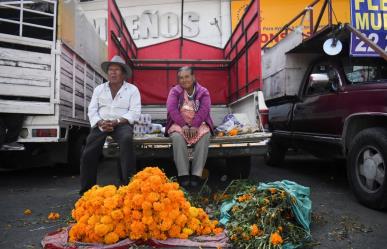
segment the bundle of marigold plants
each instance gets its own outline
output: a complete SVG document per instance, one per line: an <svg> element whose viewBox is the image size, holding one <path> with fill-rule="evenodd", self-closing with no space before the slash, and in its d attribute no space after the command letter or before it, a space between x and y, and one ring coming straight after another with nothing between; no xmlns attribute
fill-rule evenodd
<svg viewBox="0 0 387 249"><path fill-rule="evenodd" d="M296 247L309 240L310 234L301 226L297 222L291 210L291 203L296 201L284 191L279 189L274 188L263 190L258 190L256 185L242 181L233 181L226 191L230 196L234 196L234 204L229 212L230 217L226 226L227 234L230 239L232 244L237 248L281 248L286 244L291 244Z"/></svg>
<svg viewBox="0 0 387 249"><path fill-rule="evenodd" d="M194 207L186 200L184 193L180 188L178 183L170 181L160 169L156 167L148 167L135 175L127 186L122 186L118 189L112 185L104 187L95 186L84 194L76 203L71 216L76 220L76 224L72 227L69 233L69 239L71 243L77 241L82 242L112 244L117 242L121 239L128 238L132 240L138 240L159 239L164 240L168 238L187 238L191 235L206 235L222 233L223 229L217 226L218 222L210 219L203 209Z"/></svg>

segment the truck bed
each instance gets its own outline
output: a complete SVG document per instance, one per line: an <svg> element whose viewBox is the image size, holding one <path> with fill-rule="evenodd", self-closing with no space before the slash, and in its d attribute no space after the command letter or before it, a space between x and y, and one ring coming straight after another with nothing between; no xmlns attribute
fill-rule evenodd
<svg viewBox="0 0 387 249"><path fill-rule="evenodd" d="M266 151L266 144L272 133L262 132L256 132L258 133L244 134L235 136L213 137L210 138L209 154L208 157L225 157L248 156L256 156L263 155ZM133 141L135 145L137 158L172 158L172 142L170 138L159 134L155 135L149 135L138 137L134 137ZM113 139L108 138L103 150L105 157L118 157L118 147L117 143L110 141Z"/></svg>

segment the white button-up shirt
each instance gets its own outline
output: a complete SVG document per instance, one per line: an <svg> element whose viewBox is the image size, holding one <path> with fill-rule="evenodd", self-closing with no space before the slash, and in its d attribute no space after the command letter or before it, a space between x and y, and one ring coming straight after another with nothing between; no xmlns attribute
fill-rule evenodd
<svg viewBox="0 0 387 249"><path fill-rule="evenodd" d="M112 97L111 91L109 86L109 82L107 82L98 86L94 89L91 101L88 108L88 116L90 121L91 127L95 127L99 120L115 120L119 118L124 118L128 120L131 125L136 121L138 121L141 113L141 100L140 93L137 87L124 81L123 85L117 93L114 99Z"/></svg>

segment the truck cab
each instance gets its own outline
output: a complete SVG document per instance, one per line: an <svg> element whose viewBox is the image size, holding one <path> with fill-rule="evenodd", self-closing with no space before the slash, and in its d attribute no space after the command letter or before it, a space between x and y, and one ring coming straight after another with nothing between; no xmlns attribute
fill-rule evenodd
<svg viewBox="0 0 387 249"><path fill-rule="evenodd" d="M387 94L387 63L382 57L355 58L348 54L349 30L338 27L332 27L286 52L285 57L295 57L305 62L305 69L302 76L298 73L298 81L288 82L292 87L292 94L288 93L281 96L273 97L266 101L269 108L269 130L273 133L266 156L267 163L274 165L281 165L288 148L302 149L320 158L346 158L347 164L348 180L358 200L368 206L374 208L387 208L387 178L386 173L387 149L387 107L385 103ZM324 41L333 34L344 44L342 52L335 56L326 56L321 49Z"/></svg>

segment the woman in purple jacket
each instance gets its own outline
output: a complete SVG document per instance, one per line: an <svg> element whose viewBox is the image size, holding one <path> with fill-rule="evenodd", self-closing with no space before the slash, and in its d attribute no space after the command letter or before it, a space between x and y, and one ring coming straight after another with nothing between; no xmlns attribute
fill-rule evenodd
<svg viewBox="0 0 387 249"><path fill-rule="evenodd" d="M196 82L192 67L185 66L178 70L178 80L179 84L175 86L170 90L167 101L167 123L165 135L171 137L173 146L174 161L176 165L178 173L178 179L181 186L188 188L195 188L199 187L203 169L207 158L210 135L213 129L213 122L210 116L210 112L211 102L210 95L207 89ZM191 175L190 173L188 151L187 145L192 145L194 148Z"/></svg>

